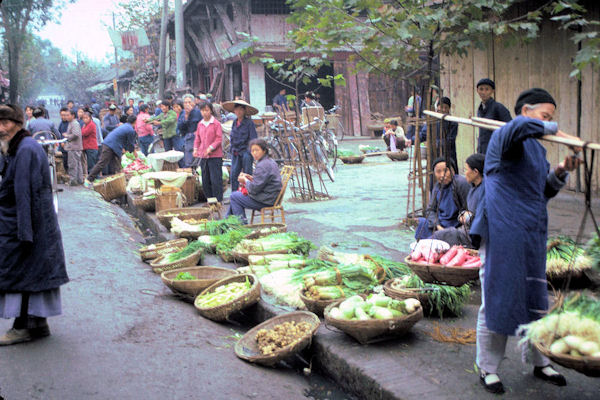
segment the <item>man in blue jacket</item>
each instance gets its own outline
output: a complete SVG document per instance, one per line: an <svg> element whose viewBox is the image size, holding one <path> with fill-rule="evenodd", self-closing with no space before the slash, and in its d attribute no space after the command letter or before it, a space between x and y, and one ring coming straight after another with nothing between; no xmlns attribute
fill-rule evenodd
<svg viewBox="0 0 600 400"><path fill-rule="evenodd" d="M477 84L477 91L482 101L479 106L477 112L477 117L497 120L507 122L511 121L512 118L507 108L500 103L495 101L493 97L495 90L495 82L488 78L483 78ZM493 132L492 130L480 128L479 133L477 152L482 154L486 154L487 147Z"/></svg>
<svg viewBox="0 0 600 400"><path fill-rule="evenodd" d="M194 96L190 94L183 95L183 103L184 109L180 114L177 123L178 131L184 142L183 152L184 150L183 166L180 162L180 167L186 168L191 167L194 160L193 154L195 135L198 123L202 118L201 112L195 105L195 101Z"/></svg>
<svg viewBox="0 0 600 400"><path fill-rule="evenodd" d="M133 152L137 159L137 154L135 150L136 138L136 133L133 126L136 120L135 115L129 115L125 124L120 125L107 136L102 144L99 160L89 174L84 184L86 187L90 187L92 183L105 166L108 166L109 175L115 174L121 170L121 156L126 151Z"/></svg>

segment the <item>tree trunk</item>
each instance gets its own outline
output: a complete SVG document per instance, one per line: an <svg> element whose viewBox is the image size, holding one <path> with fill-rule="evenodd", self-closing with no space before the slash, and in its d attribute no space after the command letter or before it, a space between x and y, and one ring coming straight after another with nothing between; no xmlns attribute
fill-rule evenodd
<svg viewBox="0 0 600 400"><path fill-rule="evenodd" d="M11 39L8 40L9 72L9 78L10 82L9 89L9 102L12 104L18 104L18 94L19 74L18 72L19 52L17 43L15 43L14 37L15 36L11 35Z"/></svg>

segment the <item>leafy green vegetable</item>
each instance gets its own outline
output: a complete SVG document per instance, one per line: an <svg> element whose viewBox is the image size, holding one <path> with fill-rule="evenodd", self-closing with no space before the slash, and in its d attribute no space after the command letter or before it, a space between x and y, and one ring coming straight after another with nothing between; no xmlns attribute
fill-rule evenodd
<svg viewBox="0 0 600 400"><path fill-rule="evenodd" d="M195 253L200 250L205 249L206 245L201 242L195 241L188 244L184 249L174 253L169 254L166 258L167 263L171 263L189 256Z"/></svg>
<svg viewBox="0 0 600 400"><path fill-rule="evenodd" d="M178 273L174 280L196 280L197 278L188 272L186 271L187 272L182 272Z"/></svg>
<svg viewBox="0 0 600 400"><path fill-rule="evenodd" d="M215 242L217 252L222 252L227 254L231 252L236 246L239 243L251 232L251 230L243 227L239 227L239 228L231 230L220 235L214 236L214 244Z"/></svg>
<svg viewBox="0 0 600 400"><path fill-rule="evenodd" d="M307 256L312 248L316 247L309 241L301 237L294 232L288 232L286 233L277 233L253 240L243 240L236 246L235 250L244 253L248 253L268 251L286 250L291 253L301 254Z"/></svg>
<svg viewBox="0 0 600 400"><path fill-rule="evenodd" d="M206 224L206 229L209 235L219 235L227 232L233 229L237 229L242 227L242 221L236 216L232 215L225 219L213 221L208 221Z"/></svg>
<svg viewBox="0 0 600 400"><path fill-rule="evenodd" d="M359 155L352 151L338 150L338 157L347 157L356 156Z"/></svg>

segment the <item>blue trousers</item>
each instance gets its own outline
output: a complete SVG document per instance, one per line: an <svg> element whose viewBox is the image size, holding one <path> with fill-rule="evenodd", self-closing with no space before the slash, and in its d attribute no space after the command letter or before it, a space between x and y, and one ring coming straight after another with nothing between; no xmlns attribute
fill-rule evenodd
<svg viewBox="0 0 600 400"><path fill-rule="evenodd" d="M174 150L179 151L183 151L183 145L181 136L177 135L176 136L169 138L163 138L163 143L165 151Z"/></svg>
<svg viewBox="0 0 600 400"><path fill-rule="evenodd" d="M142 152L146 157L148 154L148 149L150 145L151 145L154 139L154 135L145 135L147 136L142 136L138 138L139 145Z"/></svg>
<svg viewBox="0 0 600 400"><path fill-rule="evenodd" d="M232 154L231 165L231 173L230 177L231 187L232 193L238 190L239 185L238 178L241 172L252 174L252 167L253 159L249 151L238 152L238 155Z"/></svg>
<svg viewBox="0 0 600 400"><path fill-rule="evenodd" d="M97 149L88 149L84 151L87 158L87 171L83 171L88 174L94 166L98 160L98 153L99 153Z"/></svg>
<svg viewBox="0 0 600 400"><path fill-rule="evenodd" d="M244 196L240 191L236 191L231 193L230 200L230 206L227 212L226 217L233 215L238 216L246 225L247 219L245 209L258 210L263 208L272 206L272 204L267 204L259 202L253 199L249 196Z"/></svg>
<svg viewBox="0 0 600 400"><path fill-rule="evenodd" d="M431 238L433 234L433 230L429 228L427 219L419 216L418 221L418 225L415 231L415 239L419 240Z"/></svg>
<svg viewBox="0 0 600 400"><path fill-rule="evenodd" d="M222 158L213 157L213 158L200 158L200 164L202 175L202 185L205 197L207 198L214 197L221 203L223 199L222 163L223 165Z"/></svg>
<svg viewBox="0 0 600 400"><path fill-rule="evenodd" d="M184 138L183 150L184 154L183 163L183 168L187 168L191 167L194 160L193 152L194 148L195 133L187 133Z"/></svg>

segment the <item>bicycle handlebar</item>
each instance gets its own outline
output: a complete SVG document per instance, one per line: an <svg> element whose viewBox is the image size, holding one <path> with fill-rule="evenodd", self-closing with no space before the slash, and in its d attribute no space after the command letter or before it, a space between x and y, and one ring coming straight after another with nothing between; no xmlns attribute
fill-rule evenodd
<svg viewBox="0 0 600 400"><path fill-rule="evenodd" d="M67 141L67 139L62 139L58 140L36 140L43 146L48 146L58 144L66 143Z"/></svg>

